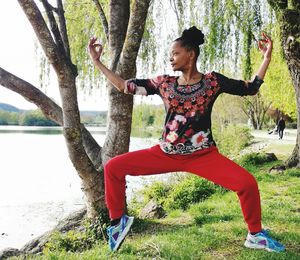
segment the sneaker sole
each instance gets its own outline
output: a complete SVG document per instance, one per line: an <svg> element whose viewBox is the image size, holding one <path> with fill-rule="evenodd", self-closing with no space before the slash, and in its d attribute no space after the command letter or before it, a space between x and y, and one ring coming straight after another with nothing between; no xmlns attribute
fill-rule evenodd
<svg viewBox="0 0 300 260"><path fill-rule="evenodd" d="M246 240L244 244L245 247L252 249L263 249L269 252L274 252L278 253L284 251L284 250L279 251L273 250L262 245L259 245L251 243L250 242Z"/></svg>
<svg viewBox="0 0 300 260"><path fill-rule="evenodd" d="M128 220L127 225L122 233L118 239L114 248L113 251L117 251L119 248L121 244L124 240L130 229L133 223L134 217L129 217Z"/></svg>

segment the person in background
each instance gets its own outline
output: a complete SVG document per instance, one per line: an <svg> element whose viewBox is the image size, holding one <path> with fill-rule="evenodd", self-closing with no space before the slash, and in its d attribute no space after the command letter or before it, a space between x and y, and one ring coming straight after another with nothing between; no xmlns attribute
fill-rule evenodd
<svg viewBox="0 0 300 260"><path fill-rule="evenodd" d="M285 120L283 118L282 116L278 122L277 126L279 138L280 139L284 138L283 137L283 133L285 128Z"/></svg>
<svg viewBox="0 0 300 260"><path fill-rule="evenodd" d="M166 118L160 143L152 147L119 155L106 162L104 166L106 204L108 208L111 220L111 226L107 229L110 249L116 252L130 229L134 218L125 214L125 203L126 175L134 176L159 174L171 172L182 171L195 174L235 192L238 196L243 214L248 230L248 234L244 245L249 248L262 249L279 252L284 250L284 246L270 237L269 233L262 228L260 196L257 183L253 175L231 160L220 154L214 141L211 126L211 114L214 102L221 93L225 93L242 96L247 95L255 95L263 82L265 74L271 59L272 47L272 41L266 34L262 34L263 38L257 43L264 58L256 74L251 81L231 79L215 71L204 73L199 72L196 65L200 50L198 46L204 44L204 34L195 26L183 31L183 35L172 42L170 50L170 63L173 70L182 72L181 76L161 75L148 79L133 79L125 80L107 68L100 60L102 50L102 46L95 37L91 39L88 46L90 56L94 64L120 92L133 95L152 95L156 94L161 97L166 109Z"/></svg>

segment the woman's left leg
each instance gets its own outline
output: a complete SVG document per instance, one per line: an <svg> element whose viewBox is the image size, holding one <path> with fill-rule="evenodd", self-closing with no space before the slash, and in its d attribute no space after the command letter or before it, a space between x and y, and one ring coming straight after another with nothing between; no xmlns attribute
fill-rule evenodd
<svg viewBox="0 0 300 260"><path fill-rule="evenodd" d="M184 163L184 170L188 172L196 174L224 187L225 188L236 192L239 198L245 221L247 223L249 232L255 233L262 231L261 220L261 212L260 197L257 183L254 177L242 167L219 153L217 149L209 153L198 156L192 156Z"/></svg>

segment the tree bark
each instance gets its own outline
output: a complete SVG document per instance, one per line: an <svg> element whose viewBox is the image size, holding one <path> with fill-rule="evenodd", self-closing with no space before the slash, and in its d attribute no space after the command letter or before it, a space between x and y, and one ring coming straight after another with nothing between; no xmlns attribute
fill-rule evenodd
<svg viewBox="0 0 300 260"><path fill-rule="evenodd" d="M267 0L276 13L276 15L280 25L282 38L282 46L284 54L293 83L295 91L297 110L297 135L296 144L292 154L286 162L288 167L300 167L300 2L296 0L291 1L283 0Z"/></svg>
<svg viewBox="0 0 300 260"><path fill-rule="evenodd" d="M99 0L92 0L94 3L99 14L100 19L104 30L107 41L107 42L109 41L108 24L106 16L102 7L100 3L99 4Z"/></svg>

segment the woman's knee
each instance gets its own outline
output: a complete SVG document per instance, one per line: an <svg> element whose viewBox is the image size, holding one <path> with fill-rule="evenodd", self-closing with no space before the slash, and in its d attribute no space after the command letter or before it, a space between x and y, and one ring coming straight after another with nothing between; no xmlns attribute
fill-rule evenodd
<svg viewBox="0 0 300 260"><path fill-rule="evenodd" d="M258 189L258 184L254 176L249 173L242 179L239 192L243 192L247 191L252 192L256 192Z"/></svg>
<svg viewBox="0 0 300 260"><path fill-rule="evenodd" d="M118 165L122 165L119 163L118 162L117 157L115 157L107 161L104 165L104 173L106 174L110 174L115 172L118 171Z"/></svg>

